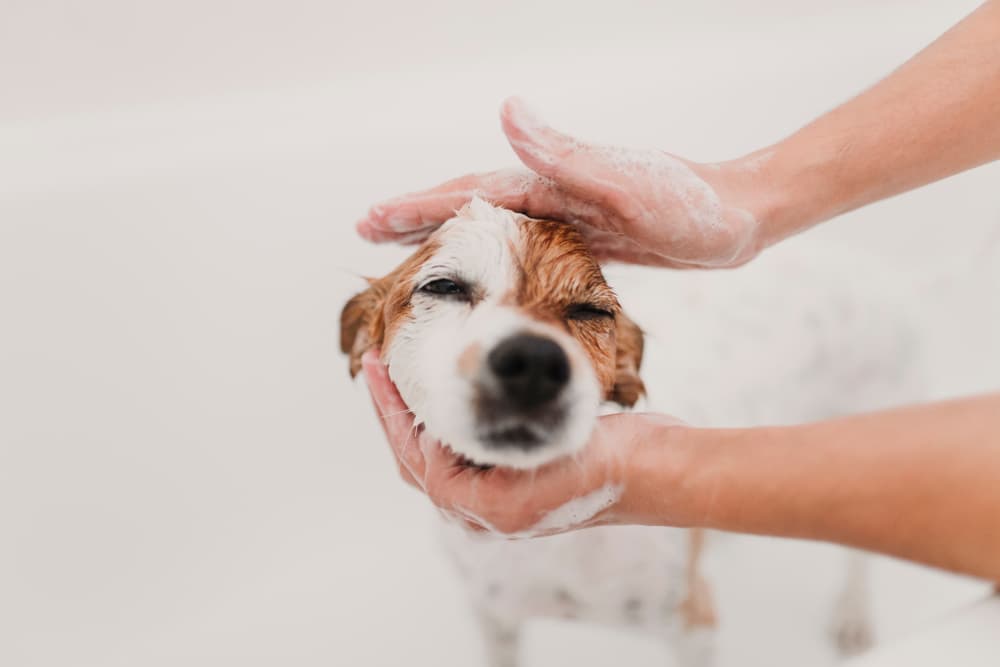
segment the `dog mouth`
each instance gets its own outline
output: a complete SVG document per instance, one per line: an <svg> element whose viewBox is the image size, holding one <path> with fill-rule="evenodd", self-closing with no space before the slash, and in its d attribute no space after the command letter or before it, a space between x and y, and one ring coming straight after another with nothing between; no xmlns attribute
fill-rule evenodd
<svg viewBox="0 0 1000 667"><path fill-rule="evenodd" d="M554 434L562 428L567 418L567 406L560 402L537 406L524 406L512 405L510 401L495 397L487 392L481 392L476 401L475 409L477 425L476 436L483 446L492 449L514 449L524 451L541 449L550 442Z"/></svg>
<svg viewBox="0 0 1000 667"><path fill-rule="evenodd" d="M534 449L544 444L545 438L538 430L527 424L514 424L490 428L481 430L478 436L480 440L484 445L494 448L515 448L527 451Z"/></svg>

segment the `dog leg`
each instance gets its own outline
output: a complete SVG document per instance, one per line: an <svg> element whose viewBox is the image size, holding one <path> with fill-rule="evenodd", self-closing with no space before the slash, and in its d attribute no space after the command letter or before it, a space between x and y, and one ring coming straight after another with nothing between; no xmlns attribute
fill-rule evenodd
<svg viewBox="0 0 1000 667"><path fill-rule="evenodd" d="M717 619L711 590L700 570L700 562L705 540L705 530L692 528L689 532L689 546L686 579L687 594L678 609L682 621L681 626L674 636L672 643L679 667L709 667L714 661L715 630L717 625Z"/></svg>
<svg viewBox="0 0 1000 667"><path fill-rule="evenodd" d="M690 529L689 534L689 546L686 573L686 585L687 593L679 608L686 628L690 629L700 627L716 627L717 621L713 599L709 585L701 573L700 566L705 540L705 531L701 529Z"/></svg>
<svg viewBox="0 0 1000 667"><path fill-rule="evenodd" d="M485 643L488 667L518 667L519 628L517 624L500 620L486 612L479 612L479 619Z"/></svg>
<svg viewBox="0 0 1000 667"><path fill-rule="evenodd" d="M829 630L831 639L838 652L843 656L855 655L870 649L874 642L874 636L871 609L871 599L869 579L869 558L862 552L853 549L846 552L847 563L845 585L835 601Z"/></svg>

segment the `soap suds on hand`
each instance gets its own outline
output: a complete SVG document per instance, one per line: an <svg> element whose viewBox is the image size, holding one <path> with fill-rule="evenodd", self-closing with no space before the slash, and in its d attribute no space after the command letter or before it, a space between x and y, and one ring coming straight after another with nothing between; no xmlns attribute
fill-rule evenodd
<svg viewBox="0 0 1000 667"><path fill-rule="evenodd" d="M611 507L620 499L624 485L607 484L582 496L570 500L546 514L535 524L526 530L513 532L505 532L497 528L488 521L465 508L456 507L452 510L462 517L485 528L489 533L507 538L518 539L538 537L562 532L585 525L605 510Z"/></svg>
<svg viewBox="0 0 1000 667"><path fill-rule="evenodd" d="M587 523L600 513L613 505L619 500L623 489L622 485L614 485L608 484L580 497L572 499L544 516L540 521L530 528L527 532L535 534L542 534L564 530Z"/></svg>

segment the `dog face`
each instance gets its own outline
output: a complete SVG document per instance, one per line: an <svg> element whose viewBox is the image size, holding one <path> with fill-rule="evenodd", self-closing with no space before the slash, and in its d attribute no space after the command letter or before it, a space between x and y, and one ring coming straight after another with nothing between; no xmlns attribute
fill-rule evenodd
<svg viewBox="0 0 1000 667"><path fill-rule="evenodd" d="M454 450L475 463L530 468L581 449L590 434L602 399L631 407L644 391L638 372L642 351L642 333L622 314L618 301L573 225L529 219L475 199L436 232L398 268L349 301L341 314L341 347L350 357L351 376L358 372L362 353L379 345L391 377L419 423Z"/></svg>

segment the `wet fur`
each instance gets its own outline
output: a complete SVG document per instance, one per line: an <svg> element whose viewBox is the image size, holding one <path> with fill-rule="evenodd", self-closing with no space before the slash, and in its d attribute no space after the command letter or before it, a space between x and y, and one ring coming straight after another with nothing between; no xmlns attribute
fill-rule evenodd
<svg viewBox="0 0 1000 667"><path fill-rule="evenodd" d="M480 620L492 667L515 667L520 624L532 616L551 616L639 628L666 639L684 667L704 666L711 662L715 612L708 586L698 570L704 537L700 531L638 527L592 528L541 539L512 542L470 534L456 525L444 524L443 536ZM897 322L875 316L885 310L879 302L861 329L806 334L768 314L772 299L781 298L790 279L806 277L813 268L798 260L770 275L781 277L750 294L764 296L759 304L741 294L738 300L704 301L700 291L686 289L656 300L657 313L671 303L669 318L690 319L689 338L674 339L669 358L649 380L671 377L668 410L717 426L819 418L876 404L871 394L840 385L859 376L885 401L909 392L906 346L893 343ZM514 260L497 307L570 338L584 351L606 401L620 411L636 404L647 390L639 372L644 358L644 332L625 314L573 225L530 220L475 201L458 214L458 224L517 225L518 237L506 251ZM368 288L349 301L341 314L341 349L349 356L352 376L359 371L361 354L372 347L391 348L399 331L413 331L412 297L415 277L439 252L448 235L437 233L387 277L370 280ZM705 355L717 345L729 355L735 342L750 347L749 354L759 358L787 359L787 368L772 370L779 388L789 372L788 387L801 383L803 373L824 373L794 394L764 386L752 363L738 366L753 377L741 378L733 367L733 388L747 387L748 395L723 390L704 373L712 367ZM871 642L863 559L853 554L832 630L837 646L846 653L862 649ZM828 284L831 271L819 271L819 281L794 286L807 296L784 309L786 316L802 316L808 329L827 321L832 304L847 313L862 302L853 288ZM567 323L565 307L578 300L601 301L614 313L613 323ZM474 343L455 362L457 373L474 373L483 349ZM841 339L856 358L843 355L827 365L825 348ZM749 323L751 336L733 329L730 316L740 323L747 312L760 314L763 323ZM703 338L706 331L715 331L722 339ZM859 403L853 408L838 402L841 398ZM701 350L700 361L686 357Z"/></svg>

